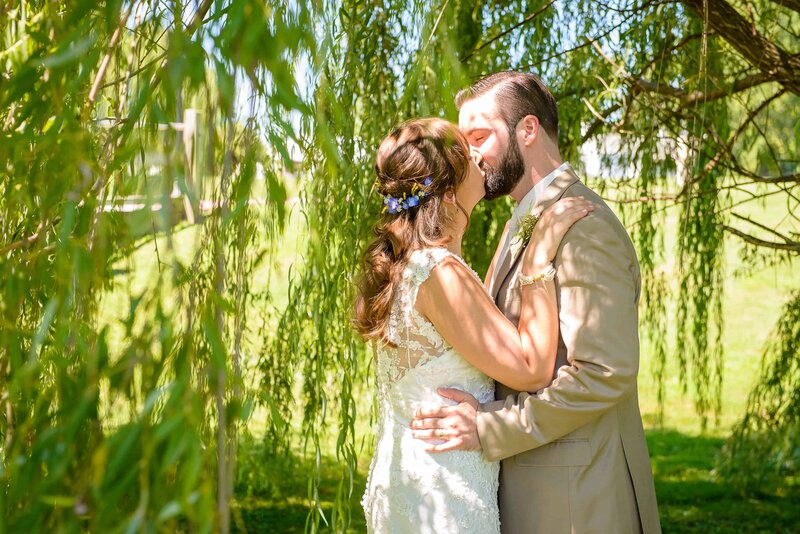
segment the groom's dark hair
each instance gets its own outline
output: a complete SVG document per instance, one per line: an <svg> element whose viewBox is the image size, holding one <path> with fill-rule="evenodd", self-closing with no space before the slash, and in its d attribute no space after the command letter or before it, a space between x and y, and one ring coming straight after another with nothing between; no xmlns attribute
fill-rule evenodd
<svg viewBox="0 0 800 534"><path fill-rule="evenodd" d="M547 133L553 141L558 142L558 114L556 101L547 87L537 75L512 71L503 71L491 74L477 81L470 86L458 92L455 99L456 106L459 111L463 104L468 101L479 97L493 90L497 89L496 97L500 113L511 132L518 122L527 115L533 115L537 117L541 126Z"/></svg>

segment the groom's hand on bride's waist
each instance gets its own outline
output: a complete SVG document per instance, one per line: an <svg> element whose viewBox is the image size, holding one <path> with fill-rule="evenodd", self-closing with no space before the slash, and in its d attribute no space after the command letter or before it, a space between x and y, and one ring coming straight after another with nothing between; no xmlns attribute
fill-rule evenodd
<svg viewBox="0 0 800 534"><path fill-rule="evenodd" d="M442 389L436 390L440 396L457 401L457 405L445 406L422 407L417 410L411 423L413 437L422 440L435 440L439 443L429 445L426 450L430 452L442 452L454 450L469 450L480 451L481 447L477 431L477 413L478 401L473 396L458 389Z"/></svg>

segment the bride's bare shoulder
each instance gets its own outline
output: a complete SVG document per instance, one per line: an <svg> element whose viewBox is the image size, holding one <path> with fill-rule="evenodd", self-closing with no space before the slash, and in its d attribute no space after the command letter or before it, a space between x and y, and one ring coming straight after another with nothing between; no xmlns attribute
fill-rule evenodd
<svg viewBox="0 0 800 534"><path fill-rule="evenodd" d="M445 306L449 308L473 300L475 295L486 293L483 286L476 274L461 260L452 255L442 259L432 269L429 276L420 286L417 298L417 310L429 309Z"/></svg>

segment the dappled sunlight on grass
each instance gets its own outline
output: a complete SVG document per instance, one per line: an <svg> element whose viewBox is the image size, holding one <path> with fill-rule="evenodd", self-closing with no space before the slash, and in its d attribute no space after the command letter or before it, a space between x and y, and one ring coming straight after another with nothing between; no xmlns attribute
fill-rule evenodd
<svg viewBox="0 0 800 534"><path fill-rule="evenodd" d="M652 462L662 524L665 532L726 532L733 533L756 532L796 532L800 521L800 485L790 486L789 491L743 496L716 479L713 468L715 460L724 442L724 438L704 436L692 436L673 430L649 430L647 438Z"/></svg>

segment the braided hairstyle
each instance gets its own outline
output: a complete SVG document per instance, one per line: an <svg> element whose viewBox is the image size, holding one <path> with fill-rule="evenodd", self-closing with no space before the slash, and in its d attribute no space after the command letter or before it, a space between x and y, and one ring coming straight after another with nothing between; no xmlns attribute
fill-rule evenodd
<svg viewBox="0 0 800 534"><path fill-rule="evenodd" d="M385 211L373 229L373 238L366 247L361 262L361 274L358 280L353 323L356 330L364 339L387 342L385 332L396 289L412 251L420 248L446 245L449 239L443 232L452 219L443 208L444 193L453 192L465 180L469 171L469 148L465 138L454 124L439 118L425 118L406 121L390 132L378 148L375 166L379 192L385 197L401 198L412 195L421 185L426 194L417 205L392 214ZM458 208L469 218L462 206L456 201ZM428 177L430 186L422 186Z"/></svg>

